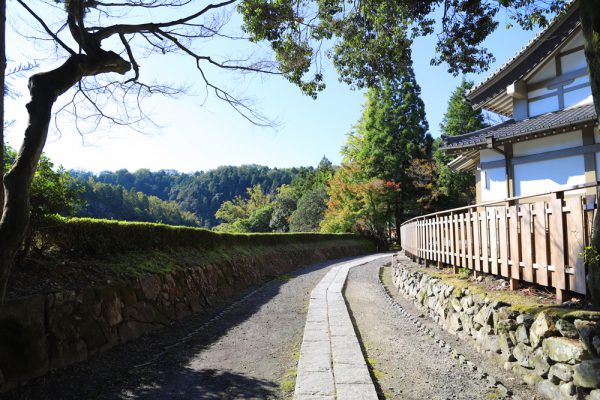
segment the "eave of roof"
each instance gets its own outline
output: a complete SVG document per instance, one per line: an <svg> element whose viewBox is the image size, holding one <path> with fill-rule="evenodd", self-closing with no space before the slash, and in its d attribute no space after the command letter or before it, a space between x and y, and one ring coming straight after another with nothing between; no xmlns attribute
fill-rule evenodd
<svg viewBox="0 0 600 400"><path fill-rule="evenodd" d="M583 125L597 124L597 117L593 103L541 115L520 121L511 120L467 134L455 136L442 136L442 144L439 149L452 153L463 153L469 150L487 148L487 138L492 138L497 142L516 140L524 140L542 135L552 135L578 129Z"/></svg>
<svg viewBox="0 0 600 400"><path fill-rule="evenodd" d="M507 86L521 79L550 55L566 40L570 37L579 24L579 15L576 0L569 4L564 12L554 18L551 23L525 46L514 56L482 82L471 89L466 96L474 108L480 108L490 100L505 92Z"/></svg>

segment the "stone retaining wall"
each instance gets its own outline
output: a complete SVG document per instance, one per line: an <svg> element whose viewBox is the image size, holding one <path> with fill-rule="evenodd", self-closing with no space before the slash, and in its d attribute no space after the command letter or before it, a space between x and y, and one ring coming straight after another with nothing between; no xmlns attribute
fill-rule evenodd
<svg viewBox="0 0 600 400"><path fill-rule="evenodd" d="M536 314L516 311L506 303L494 301L483 294L474 294L467 288L459 288L420 271L410 270L404 267L402 261L393 266L393 282L400 292L412 298L416 306L451 333L461 337L474 339L478 351L496 357L504 362L504 368L512 371L528 384L537 386L538 391L548 399L573 399L600 400L600 326L598 313L567 313L561 318L543 310Z"/></svg>
<svg viewBox="0 0 600 400"><path fill-rule="evenodd" d="M87 359L116 345L128 342L146 333L168 325L193 313L206 312L224 303L246 288L299 267L331 259L364 254L370 250L363 245L353 244L344 246L321 247L317 249L295 249L275 247L273 252L259 256L239 258L227 262L215 263L159 275L150 275L140 279L98 287L92 287L76 292L64 292L41 295L6 302L0 309L0 392L6 391L22 382Z"/></svg>

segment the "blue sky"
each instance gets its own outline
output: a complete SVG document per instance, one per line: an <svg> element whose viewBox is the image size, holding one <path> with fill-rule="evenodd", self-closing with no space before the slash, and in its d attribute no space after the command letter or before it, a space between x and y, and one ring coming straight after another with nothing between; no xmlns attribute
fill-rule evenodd
<svg viewBox="0 0 600 400"><path fill-rule="evenodd" d="M231 87L243 89L243 93L254 100L256 107L269 117L279 122L277 128L266 128L254 126L238 115L227 105L211 97L206 100L192 61L185 57L175 57L168 63L154 57L141 66L145 74L160 76L175 76L177 81L191 86L191 93L178 99L153 98L147 108L160 127L143 134L126 128L115 128L95 132L82 137L73 130L71 120L62 121L60 135L52 129L44 152L56 163L68 169L82 169L94 171L147 168L154 170L171 169L187 172L212 169L222 165L237 165L254 163L274 167L284 167L316 165L324 155L337 165L341 161L340 150L346 139L346 135L360 117L364 94L338 82L333 67L327 65L325 74L327 89L314 100L301 94L295 86L278 77L215 76ZM419 38L413 45L414 70L421 89L431 133L435 137L439 136L439 125L446 109L449 96L462 79L448 74L444 65L437 67L429 65L434 51L434 37ZM505 21L501 20L500 28L486 41L498 60L491 67L491 72L502 64L533 37L534 32L524 32L519 29L504 30ZM23 95L7 101L6 117L17 122L7 133L7 142L14 147L19 147L25 125L26 77L13 79L12 83ZM44 59L44 50L10 31L7 34L7 53L13 64L39 58L40 71L45 70L54 63ZM8 20L17 21L13 9L18 5L9 1ZM485 78L489 73L466 77L477 82ZM234 52L234 48L225 50Z"/></svg>

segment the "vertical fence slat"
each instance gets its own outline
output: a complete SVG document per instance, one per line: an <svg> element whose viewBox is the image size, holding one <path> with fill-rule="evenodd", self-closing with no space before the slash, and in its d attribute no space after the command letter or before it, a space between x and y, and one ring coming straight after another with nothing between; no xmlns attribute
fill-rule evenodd
<svg viewBox="0 0 600 400"><path fill-rule="evenodd" d="M498 257L497 234L497 225L498 220L496 208L492 208L490 212L490 223L489 227L490 239L489 238L490 243L491 271L492 274L496 275L499 273L498 268Z"/></svg>
<svg viewBox="0 0 600 400"><path fill-rule="evenodd" d="M531 208L530 204L525 204L520 206L519 207L519 212L521 216L521 235L520 235L522 247L522 256L524 265L523 272L523 280L530 282L534 282L533 255L534 250L531 241L533 232L532 229L532 222Z"/></svg>
<svg viewBox="0 0 600 400"><path fill-rule="evenodd" d="M488 212L484 207L484 210L480 213L481 217L481 244L482 266L482 271L489 274L489 250L488 252L489 247L488 240L489 236L488 221Z"/></svg>
<svg viewBox="0 0 600 400"><path fill-rule="evenodd" d="M481 222L479 217L479 213L476 209L472 214L473 220L473 224L474 252L474 268L477 272L482 270L481 261L481 235L480 237Z"/></svg>
<svg viewBox="0 0 600 400"><path fill-rule="evenodd" d="M546 223L545 225L546 217L546 208L544 202L535 202L532 209L535 211L534 222L535 261L537 265L536 276L536 283L544 286L548 286L547 254Z"/></svg>
<svg viewBox="0 0 600 400"><path fill-rule="evenodd" d="M459 265L463 268L467 268L466 244L466 222L465 224L466 214L462 212L459 216L460 228L460 243L461 261L461 265Z"/></svg>
<svg viewBox="0 0 600 400"><path fill-rule="evenodd" d="M465 215L466 219L466 230L467 262L467 267L472 270L473 268L473 232L472 215L471 210L467 210Z"/></svg>
<svg viewBox="0 0 600 400"><path fill-rule="evenodd" d="M519 256L520 243L519 236L519 223L518 206L514 205L510 205L508 211L508 223L510 258L512 265L510 269L510 277L514 279L520 279L520 262L521 260Z"/></svg>
<svg viewBox="0 0 600 400"><path fill-rule="evenodd" d="M456 256L455 252L456 248L455 243L456 236L455 231L456 226L455 221L455 215L451 214L449 218L450 224L449 222L450 238L450 258L449 262L452 266L456 265Z"/></svg>
<svg viewBox="0 0 600 400"><path fill-rule="evenodd" d="M550 236L551 262L554 268L553 280L552 283L555 288L563 290L566 289L565 274L564 232L564 228L562 207L563 199L554 199L550 201L551 221L551 225L549 230Z"/></svg>
<svg viewBox="0 0 600 400"><path fill-rule="evenodd" d="M570 268L574 269L574 273L570 277L570 289L578 293L585 294L586 292L585 269L582 254L584 250L584 232L583 209L581 196L571 197L566 199L566 205L570 210L567 216L567 236L568 264Z"/></svg>
<svg viewBox="0 0 600 400"><path fill-rule="evenodd" d="M502 208L498 210L499 222L498 234L499 236L498 243L499 241L500 270L500 275L504 277L509 277L508 255L507 224L507 212L506 208Z"/></svg>

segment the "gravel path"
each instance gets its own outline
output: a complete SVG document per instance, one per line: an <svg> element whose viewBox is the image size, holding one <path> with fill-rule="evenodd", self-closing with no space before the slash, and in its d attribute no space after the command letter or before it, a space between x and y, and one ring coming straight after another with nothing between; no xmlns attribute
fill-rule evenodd
<svg viewBox="0 0 600 400"><path fill-rule="evenodd" d="M535 399L535 393L529 388L520 384L505 371L476 352L469 343L461 342L455 337L445 332L434 322L424 318L411 302L398 295L389 296L380 283L379 273L382 262L377 261L350 270L345 296L365 352L372 367L372 374L375 378L380 398L409 400L414 399L489 399L506 398ZM383 270L389 274L389 267Z"/></svg>
<svg viewBox="0 0 600 400"><path fill-rule="evenodd" d="M120 346L90 361L39 379L0 398L16 399L239 399L291 398L294 387L293 375L297 362L297 352L300 346L310 293L330 268L338 260L314 265L273 281L244 295L233 304L208 316L194 316L126 345ZM281 387L286 378L288 382Z"/></svg>

